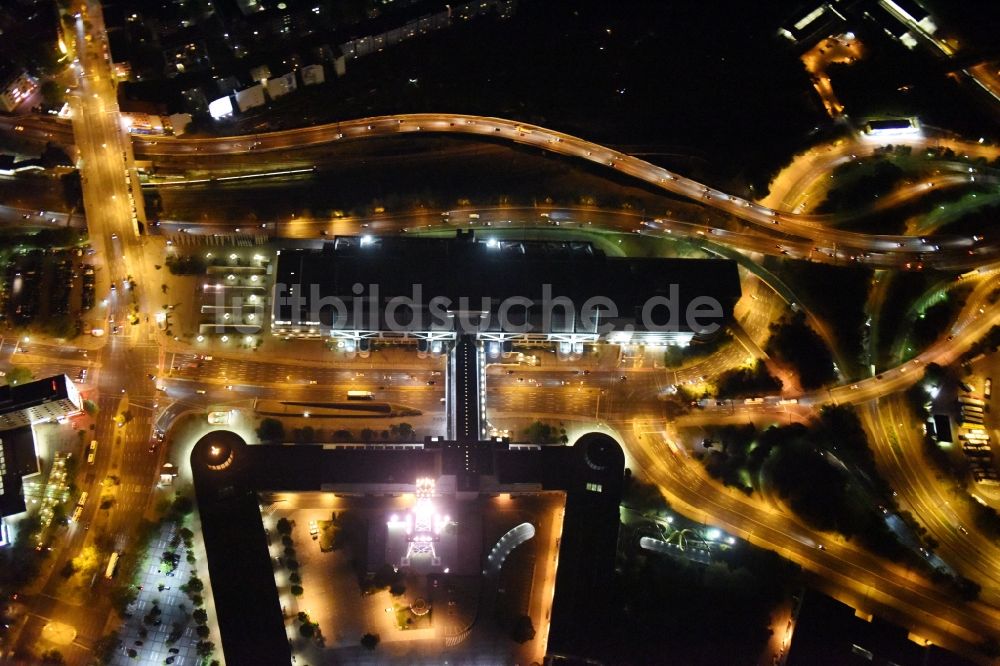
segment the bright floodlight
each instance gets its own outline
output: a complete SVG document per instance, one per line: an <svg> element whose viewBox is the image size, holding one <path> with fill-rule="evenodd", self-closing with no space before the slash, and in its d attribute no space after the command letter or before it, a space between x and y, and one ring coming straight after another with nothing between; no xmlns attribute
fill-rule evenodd
<svg viewBox="0 0 1000 666"><path fill-rule="evenodd" d="M713 541L717 540L721 535L720 530L714 528L709 530L708 530L706 534L706 538Z"/></svg>
<svg viewBox="0 0 1000 666"><path fill-rule="evenodd" d="M489 238L487 241L487 247L492 248L498 248L499 246L499 242L497 239L493 238Z"/></svg>
<svg viewBox="0 0 1000 666"><path fill-rule="evenodd" d="M361 244L362 246L366 246L371 244L375 241L371 235L365 235L361 237Z"/></svg>

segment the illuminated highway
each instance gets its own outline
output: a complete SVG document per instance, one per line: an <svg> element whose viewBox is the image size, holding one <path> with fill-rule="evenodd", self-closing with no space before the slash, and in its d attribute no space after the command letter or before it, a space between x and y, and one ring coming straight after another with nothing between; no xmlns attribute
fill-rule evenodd
<svg viewBox="0 0 1000 666"><path fill-rule="evenodd" d="M79 522L71 526L67 543L59 549L51 568L44 570L41 593L33 597L31 614L14 642L15 650L29 654L47 623L60 622L75 626L80 637L64 654L73 663L80 663L88 645L103 635L111 604L101 581L87 601L88 612L80 613L81 599L68 597L60 576L52 574L84 548L102 542L105 549L125 549L148 503L158 461L147 452L156 398L147 374L156 371L162 358L148 325L127 323L133 307L148 312L141 300L141 292L126 289L123 282L127 276L143 274L136 221L141 218L141 194L132 195L131 183L137 183L134 171L128 176L126 167L131 161L131 145L122 127L109 65L105 32L98 2L84 3L75 20L73 33L77 82L68 99L72 110L74 142L79 152L79 162L90 241L97 251L94 262L106 269L98 272L97 292L108 294L107 312L109 333L115 324L129 329L126 335L109 335L105 347L88 351L87 360L100 368L84 391L97 390L96 401L100 409L94 434L99 442L95 464L87 482L91 497ZM111 477L117 480L103 493L113 500L108 509L99 509L102 482ZM127 411L133 418L121 428L114 419ZM64 350L53 356L74 355L75 350Z"/></svg>
<svg viewBox="0 0 1000 666"><path fill-rule="evenodd" d="M96 396L100 409L95 435L101 443L90 484L119 479L108 491L116 500L112 509L102 511L92 499L49 568L17 645L32 646L48 620L74 624L84 644L68 658L79 663L86 646L102 635L111 607L99 587L86 613L63 598L54 570L100 536L123 549L150 500L153 481L164 451L149 453L147 444L155 415L166 404L164 423L183 412L221 405L251 409L255 400L321 400L358 388L375 391L381 399L421 411L411 422L428 432L443 418L440 358L403 365L375 354L371 360L312 363L224 354L201 363L166 339L145 318L156 308L143 285L155 284L146 246L163 241L138 234L143 213L133 155L160 163L211 163L237 154L265 165L269 153L380 136L452 133L495 138L600 165L746 221L753 229L729 230L690 222L585 208L497 208L426 213L341 220L298 220L284 228L283 237L306 238L357 232L359 224L372 233L416 232L461 226L495 230L526 227L603 230L685 238L713 253L717 246L833 263L860 261L874 266L901 267L914 260L942 268L976 267L1000 253L1000 241L949 236L926 240L914 236L861 234L835 228L851 216L802 215L819 201L832 168L878 148L876 141L862 154L856 141L816 147L780 174L765 205L722 192L634 157L560 132L510 120L451 114L420 114L379 117L244 137L205 139L130 137L122 125L106 55L107 44L98 3L91 1L75 25L79 80L70 98L73 129L49 120L26 122L26 134L77 146L89 233L104 269L98 293L108 293L108 329L123 327L100 348L87 351L39 344L17 360L41 373L86 367L93 369L85 393ZM661 394L673 384L696 384L761 354L768 327L792 299L786 289L759 271L744 277L744 295L735 312L741 329L736 340L712 356L670 371L645 358L621 365L617 359L590 358L570 364L544 359L539 366L492 364L487 371L487 406L494 425L518 428L535 418L581 424L601 423L616 430L635 464L658 484L674 506L792 559L813 574L816 585L861 608L879 607L912 623L921 635L942 644L969 647L985 636L1000 637L1000 612L984 603L963 604L913 573L830 536L813 533L770 501L722 488L676 445L665 423ZM948 505L947 489L919 459L920 437L898 394L917 380L927 362L949 364L1000 320L1000 311L986 302L998 278L983 271L949 335L906 363L871 378L804 394L793 386L757 405L715 402L676 422L676 427L727 422L802 420L825 402L858 404L881 470L901 495L900 500L940 543L943 558L984 585L983 601L1000 604L1000 548L981 535L957 529L970 520ZM960 187L979 175L981 182L1000 183L994 173L969 174L967 164L948 163L940 176L904 187L871 208L884 211L935 189ZM234 226L164 221L160 232L171 235L232 234ZM997 148L917 137L898 142L917 147L958 146L960 152L997 157ZM0 219L25 220L20 209L0 209ZM127 410L134 418L119 428L114 418ZM833 338L821 322L811 322L828 342ZM125 288L128 276L136 278L137 289ZM795 406L777 401L795 396Z"/></svg>
<svg viewBox="0 0 1000 666"><path fill-rule="evenodd" d="M947 268L972 266L1000 251L1000 240L976 241L968 237L941 236L930 242L913 236L864 234L831 228L834 217L781 211L726 193L624 153L560 132L507 119L451 114L407 114L368 118L296 129L257 134L252 136L192 139L180 137L135 137L136 154L139 158L156 161L178 156L197 156L199 165L208 165L212 157L244 153L266 159L266 153L372 137L423 134L454 134L480 136L504 140L587 161L631 176L662 190L700 202L753 224L766 233L797 236L796 245L808 241L820 251L832 252L835 256L879 266L899 266L919 255L926 264ZM839 150L827 146L825 160L810 161L808 171L829 173L823 162L842 160L855 152L854 143L841 142ZM997 148L972 145L959 146L967 154L997 155ZM899 143L909 145L929 145L930 141L916 137L900 137ZM811 153L822 156L824 149L814 148ZM872 151L883 143L872 141ZM935 141L939 145L955 142Z"/></svg>

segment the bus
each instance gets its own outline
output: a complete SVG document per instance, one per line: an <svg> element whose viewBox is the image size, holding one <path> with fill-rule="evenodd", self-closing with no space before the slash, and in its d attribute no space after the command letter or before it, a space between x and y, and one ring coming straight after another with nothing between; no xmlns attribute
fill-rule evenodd
<svg viewBox="0 0 1000 666"><path fill-rule="evenodd" d="M105 578L109 580L113 578L117 572L117 568L119 560L119 554L116 550L110 557L106 570L105 574Z"/></svg>
<svg viewBox="0 0 1000 666"><path fill-rule="evenodd" d="M374 396L371 391L349 390L347 393L347 400L372 400Z"/></svg>
<svg viewBox="0 0 1000 666"><path fill-rule="evenodd" d="M77 506L81 507L81 508L85 505L89 495L88 491L83 491L78 501Z"/></svg>

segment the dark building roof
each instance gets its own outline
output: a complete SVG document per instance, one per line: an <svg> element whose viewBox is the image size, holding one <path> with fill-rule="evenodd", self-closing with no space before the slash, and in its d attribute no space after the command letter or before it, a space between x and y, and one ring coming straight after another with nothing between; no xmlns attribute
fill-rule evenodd
<svg viewBox="0 0 1000 666"><path fill-rule="evenodd" d="M939 441L946 442L952 441L952 435L950 417L946 414L933 414L933 423L935 430L935 434Z"/></svg>
<svg viewBox="0 0 1000 666"><path fill-rule="evenodd" d="M430 307L431 298L449 299L442 310L489 311L487 330L499 330L498 309L504 299L527 298L532 302L525 322L525 307L518 305L506 313L511 325L532 324L532 332L594 332L579 316L589 298L605 297L616 306L618 318L603 313L598 318L600 324L631 324L641 331L641 308L654 297L673 298L678 314L675 330L688 331L683 313L696 297L712 297L721 304L724 319L730 317L741 290L736 264L728 260L713 260L609 257L585 241L481 241L462 233L456 238L380 237L339 237L321 249L282 250L277 261L274 316L277 321L305 322L318 319L323 325L341 329L391 330L387 316L392 313L400 325L411 330L433 330L436 310ZM423 321L414 321L408 305L387 313L386 303L392 298L419 298L423 306L418 310ZM337 298L344 306L341 312L331 306L312 314L316 298ZM555 304L546 315L542 303L547 293L549 301L560 297L577 315L567 314L565 305ZM277 298L290 292L302 302ZM364 286L359 303L354 285Z"/></svg>
<svg viewBox="0 0 1000 666"><path fill-rule="evenodd" d="M870 622L856 615L853 608L818 592L810 590L805 595L796 622L786 663L789 666L886 666L893 664L900 666L971 666L972 662L937 647L924 647L908 639L908 630L876 617Z"/></svg>
<svg viewBox="0 0 1000 666"><path fill-rule="evenodd" d="M905 129L912 127L912 121L909 119L875 119L867 122L867 126L870 131L882 130Z"/></svg>
<svg viewBox="0 0 1000 666"><path fill-rule="evenodd" d="M111 58L113 62L121 63L130 61L134 53L128 34L123 30L109 30L107 34Z"/></svg>
<svg viewBox="0 0 1000 666"><path fill-rule="evenodd" d="M228 663L288 663L290 655L256 495L260 491L315 491L334 484L413 483L418 477L457 474L461 491L464 477L496 474L503 483L533 483L545 490L563 490L567 496L550 641L562 654L586 649L588 633L601 634L593 631L610 592L618 528L618 514L625 458L620 446L609 436L593 432L580 438L574 446L547 446L512 451L507 440L466 443L428 439L423 449L381 449L376 447L270 446L247 446L239 436L224 430L205 435L192 450L191 461L225 656Z"/></svg>
<svg viewBox="0 0 1000 666"><path fill-rule="evenodd" d="M56 375L51 377L13 386L8 385L0 386L0 417L9 413L54 401L69 398L68 386L69 378L65 375Z"/></svg>
<svg viewBox="0 0 1000 666"><path fill-rule="evenodd" d="M611 639L605 628L607 610L610 606L619 528L619 512L625 463L623 451L614 439L604 433L590 433L583 436L571 447L545 447L541 449L544 487L564 489L567 496L556 578L556 594L553 601L548 653L566 656L584 656L597 653L607 653L605 642Z"/></svg>
<svg viewBox="0 0 1000 666"><path fill-rule="evenodd" d="M30 426L0 432L0 516L14 515L27 510L23 494L22 477L33 474L39 471L32 430Z"/></svg>

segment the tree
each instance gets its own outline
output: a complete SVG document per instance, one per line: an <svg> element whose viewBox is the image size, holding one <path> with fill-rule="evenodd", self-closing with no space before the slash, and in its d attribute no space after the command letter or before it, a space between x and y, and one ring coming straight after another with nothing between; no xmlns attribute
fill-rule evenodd
<svg viewBox="0 0 1000 666"><path fill-rule="evenodd" d="M287 517L282 517L277 521L276 528L279 534L286 535L290 535L292 528L292 524Z"/></svg>
<svg viewBox="0 0 1000 666"><path fill-rule="evenodd" d="M82 406L85 413L92 418L95 418L98 414L100 410L98 405L94 401L87 399L85 399Z"/></svg>
<svg viewBox="0 0 1000 666"><path fill-rule="evenodd" d="M259 439L263 442L277 442L283 439L285 434L284 426L280 420L268 417L263 419L256 431Z"/></svg>
<svg viewBox="0 0 1000 666"><path fill-rule="evenodd" d="M523 432L528 441L533 444L552 444L559 440L559 432L552 425L539 421L535 421L528 426Z"/></svg>
<svg viewBox="0 0 1000 666"><path fill-rule="evenodd" d="M197 624L206 624L208 620L207 612L203 609L197 609L192 612L192 617Z"/></svg>
<svg viewBox="0 0 1000 666"><path fill-rule="evenodd" d="M635 477L630 470L626 468L624 480L621 503L640 512L664 513L669 509L669 505L657 486L651 483L643 481Z"/></svg>
<svg viewBox="0 0 1000 666"><path fill-rule="evenodd" d="M51 664L60 665L66 663L64 657L59 651L52 649L42 654L41 659L41 664Z"/></svg>
<svg viewBox="0 0 1000 666"><path fill-rule="evenodd" d="M196 575L192 575L187 584L187 588L192 592L200 592L204 590L204 583Z"/></svg>
<svg viewBox="0 0 1000 666"><path fill-rule="evenodd" d="M205 261L201 257L195 256L185 256L177 258L168 257L166 262L168 268L172 274L179 275L187 275L202 274L206 272L207 268Z"/></svg>
<svg viewBox="0 0 1000 666"><path fill-rule="evenodd" d="M63 91L63 87L59 85L56 81L50 79L44 82L40 88L40 93L43 98L43 102L45 106L51 109L59 109L62 105L64 100Z"/></svg>
<svg viewBox="0 0 1000 666"><path fill-rule="evenodd" d="M766 345L766 351L780 360L794 366L798 373L803 388L811 390L820 387L836 378L832 355L822 338L806 323L804 315L800 311L790 318L771 325L771 336Z"/></svg>
<svg viewBox="0 0 1000 666"><path fill-rule="evenodd" d="M375 431L369 428L366 428L361 431L361 437L362 441L366 442L370 442L375 436Z"/></svg>
<svg viewBox="0 0 1000 666"><path fill-rule="evenodd" d="M301 585L292 585L290 589L292 594L297 597L302 595L304 591Z"/></svg>
<svg viewBox="0 0 1000 666"><path fill-rule="evenodd" d="M206 625L202 624L196 627L195 631L199 638L203 639L207 639L210 634L210 630Z"/></svg>
<svg viewBox="0 0 1000 666"><path fill-rule="evenodd" d="M533 639L536 633L531 618L527 615L521 615L516 621L512 631L512 639L521 644Z"/></svg>
<svg viewBox="0 0 1000 666"><path fill-rule="evenodd" d="M203 640L198 642L197 647L197 653L199 656L206 657L210 656L215 650L215 646L213 642Z"/></svg>
<svg viewBox="0 0 1000 666"><path fill-rule="evenodd" d="M93 650L100 664L109 664L114 658L116 652L122 646L122 642L116 631L97 640L94 645Z"/></svg>
<svg viewBox="0 0 1000 666"><path fill-rule="evenodd" d="M173 501L170 508L170 512L176 518L190 514L193 510L194 506L193 500L186 495L178 494Z"/></svg>
<svg viewBox="0 0 1000 666"><path fill-rule="evenodd" d="M379 634L366 633L362 637L360 641L362 646L369 650L374 650L379 643L380 642L380 638Z"/></svg>
<svg viewBox="0 0 1000 666"><path fill-rule="evenodd" d="M758 395L765 393L775 393L780 391L782 387L782 382L770 374L763 362L757 361L752 368L743 367L727 370L720 375L717 380L717 396L721 398L742 397Z"/></svg>
<svg viewBox="0 0 1000 666"><path fill-rule="evenodd" d="M7 372L6 377L7 383L12 386L26 383L32 381L34 377L30 369L23 366L14 366Z"/></svg>

